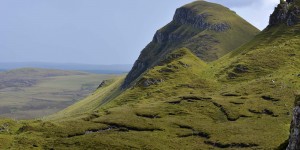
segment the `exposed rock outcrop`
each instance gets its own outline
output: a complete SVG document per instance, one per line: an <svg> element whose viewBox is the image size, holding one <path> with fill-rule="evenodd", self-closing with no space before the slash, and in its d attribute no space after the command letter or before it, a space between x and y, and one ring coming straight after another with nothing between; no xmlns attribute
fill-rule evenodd
<svg viewBox="0 0 300 150"><path fill-rule="evenodd" d="M287 150L300 150L300 95L298 95L297 97L296 95L295 106L293 113L293 116L290 129L289 146L288 144Z"/></svg>
<svg viewBox="0 0 300 150"><path fill-rule="evenodd" d="M155 85L160 83L163 82L163 79L155 79L151 78L149 79L145 79L145 81L143 81L143 86L146 87L150 86L151 85Z"/></svg>
<svg viewBox="0 0 300 150"><path fill-rule="evenodd" d="M269 26L272 26L278 24L283 23L289 26L295 25L296 24L300 22L298 15L300 15L300 7L295 4L296 3L292 1L290 2L282 2L276 7L274 12L271 14L269 22Z"/></svg>
<svg viewBox="0 0 300 150"><path fill-rule="evenodd" d="M104 87L106 85L107 85L108 80L103 80L97 88L98 89Z"/></svg>
<svg viewBox="0 0 300 150"><path fill-rule="evenodd" d="M211 30L217 32L223 32L230 29L231 27L228 23L224 22L220 23L211 23L207 20L211 15L207 13L199 14L195 11L191 9L183 7L177 9L173 18L172 23L173 23L175 28L182 25L188 25L196 29L203 30ZM158 43L163 43L168 41L170 42L174 42L183 40L184 38L182 35L174 33L170 33L169 31L165 31L165 32L158 30L154 36L153 41L153 42Z"/></svg>
<svg viewBox="0 0 300 150"><path fill-rule="evenodd" d="M225 22L223 23L219 23L213 24L208 22L207 19L210 15L211 14L206 13L200 14L196 14L198 13L188 8L183 7L178 9L177 9L173 19L174 22L181 24L185 24L193 26L195 28L203 30L207 29L216 31L217 32L222 32L227 30L230 29L230 25Z"/></svg>
<svg viewBox="0 0 300 150"><path fill-rule="evenodd" d="M165 42L174 42L182 40L184 38L181 35L172 33L170 34L167 32L165 32L157 31L154 36L153 38L153 42L157 43L162 44Z"/></svg>

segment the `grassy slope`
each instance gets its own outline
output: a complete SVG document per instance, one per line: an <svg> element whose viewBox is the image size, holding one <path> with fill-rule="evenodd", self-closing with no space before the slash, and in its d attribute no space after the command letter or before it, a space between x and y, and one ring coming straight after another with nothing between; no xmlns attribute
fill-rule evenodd
<svg viewBox="0 0 300 150"><path fill-rule="evenodd" d="M179 27L174 30L174 28L172 33L180 36L193 35L187 42L182 42L184 43L177 47L185 47L189 48L196 53L202 52L199 56L202 60L208 61L212 61L217 59L243 44L247 42L255 36L259 31L259 30L239 16L234 12L227 8L221 5L207 2L205 1L196 1L182 7L187 8L195 12L200 15L203 14L209 14L205 21L211 24L215 24L226 23L230 25L230 29L224 32L217 32L209 30L198 30L191 26L193 25L183 25ZM162 32L169 30L174 22L172 22L160 30ZM212 36L213 40L205 39L201 42L200 38L207 35ZM205 47L207 44L213 47L207 51L200 48ZM200 44L200 40L202 45L200 46L196 44Z"/></svg>
<svg viewBox="0 0 300 150"><path fill-rule="evenodd" d="M300 50L300 26L289 27L282 25L264 31L247 44L223 57L217 61L207 64L200 60L187 49L180 49L168 55L160 65L150 69L139 80L135 86L127 90L112 101L103 106L97 111L53 122L41 121L31 121L17 123L9 120L3 120L1 124L8 121L12 130L10 134L5 131L0 134L0 139L6 141L0 147L5 148L53 148L60 149L64 148L75 149L102 148L119 149L217 149L224 147L230 149L274 149L287 139L289 132L289 125L294 98L293 93L299 91L300 87L299 76ZM263 99L262 96L273 98L272 100ZM97 91L100 93L104 88ZM85 131L93 131L93 133Z"/></svg>
<svg viewBox="0 0 300 150"><path fill-rule="evenodd" d="M201 35L206 35L204 34L212 35L216 39L219 41L214 48L218 49L216 50L218 51L211 51L219 58L236 48L240 46L242 44L247 42L255 36L255 35L260 31L248 22L239 16L233 11L221 5L212 3L195 1L197 2L195 2L191 3L184 6L185 8L189 8L193 10L199 14L207 14L211 15L207 18L207 21L213 24L224 23L228 23L231 27L231 29L225 32L218 33L209 31L209 30L204 31ZM211 61L216 59L214 59L206 56L202 56L201 59Z"/></svg>
<svg viewBox="0 0 300 150"><path fill-rule="evenodd" d="M44 148L67 148L71 149L102 148L137 149L142 148L147 149L204 149L226 147L233 149L241 148L248 149L257 148L266 149L278 147L288 136L290 117L290 112L293 102L293 92L298 89L300 84L295 70L299 69L295 62L300 62L299 57L290 56L289 53L300 55L298 49L300 41L298 41L297 35L275 33L272 40L268 42L260 41L261 45L257 44L251 45L258 42L254 40L240 49L213 63L207 64L200 60L187 49L180 49L169 55L156 67L148 71L133 88L129 89L109 103L103 106L99 110L65 118L61 118L55 121L34 121L17 124L13 122L11 128L16 128L15 134L8 136L4 133L0 135L1 138L12 142L6 145L16 148L32 148L36 146ZM227 78L229 72L233 72L231 66L238 64L247 64L248 72L239 74L233 79ZM262 55L271 60L272 64L268 66L265 59L252 60L252 56L263 57ZM279 55L265 55L264 52L277 47L281 50L273 49ZM274 97L280 101L270 101L262 99L263 95ZM260 34L256 40L262 40L258 38L266 34L284 26L280 26ZM250 70L262 62L263 71ZM145 86L145 82L151 80L163 81ZM293 27L285 32L294 31L299 27ZM78 103L74 108L86 107ZM288 40L282 43L277 41L283 38ZM108 86L96 92L104 92ZM88 103L88 99L80 103ZM273 62L280 65L273 66ZM91 133L85 131L99 131ZM281 44L286 46L280 48ZM285 43L289 42L288 47Z"/></svg>
<svg viewBox="0 0 300 150"><path fill-rule="evenodd" d="M114 79L109 80L109 82L105 86L98 89L83 100L79 101L73 105L72 105L65 109L55 114L48 116L43 119L48 120L59 120L66 119L74 117L79 116L86 113L92 113L98 109L101 105L105 103L104 101L106 97L107 97L118 91L118 89L123 81L123 77L119 77Z"/></svg>
<svg viewBox="0 0 300 150"><path fill-rule="evenodd" d="M208 16L203 22L213 25L223 23L230 25L230 29L218 32L208 29L201 29L197 28L192 24L182 24L174 20L164 27L158 30L154 38L141 53L138 59L139 65L134 66L125 80L126 85L132 84L136 78L137 78L147 70L154 66L169 53L179 48L185 47L190 49L195 54L204 61L209 62L213 61L219 58L250 40L260 31L232 11L225 7L218 4L211 3L204 1L196 1L178 9L188 8L197 14L207 14ZM163 43L157 42L157 38L162 36L156 36L161 34L165 41ZM169 37L176 37L174 39Z"/></svg>
<svg viewBox="0 0 300 150"><path fill-rule="evenodd" d="M72 104L78 100L88 95L92 91L94 91L101 81L106 79L113 78L113 75L104 75L90 74L81 72L71 71L56 70L38 69L19 69L6 72L0 73L0 81L1 85L0 92L0 106L0 114L7 117L26 119L31 118L41 117L45 115L48 115L61 110Z"/></svg>

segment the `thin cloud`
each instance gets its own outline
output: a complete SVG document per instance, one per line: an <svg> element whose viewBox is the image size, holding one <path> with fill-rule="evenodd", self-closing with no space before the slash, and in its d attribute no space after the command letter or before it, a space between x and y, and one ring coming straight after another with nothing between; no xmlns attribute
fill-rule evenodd
<svg viewBox="0 0 300 150"><path fill-rule="evenodd" d="M247 7L254 4L255 3L257 2L255 1L262 1L260 0L208 0L211 2L219 3L225 5L225 6L236 7Z"/></svg>
<svg viewBox="0 0 300 150"><path fill-rule="evenodd" d="M237 12L239 15L258 28L262 30L263 29L268 25L268 22L270 14L274 11L274 7L279 3L279 0L208 0L208 1L221 4Z"/></svg>

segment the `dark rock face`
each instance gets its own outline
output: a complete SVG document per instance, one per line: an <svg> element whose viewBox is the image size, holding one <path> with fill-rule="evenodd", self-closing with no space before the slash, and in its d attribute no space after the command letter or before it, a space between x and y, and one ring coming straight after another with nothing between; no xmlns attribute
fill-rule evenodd
<svg viewBox="0 0 300 150"><path fill-rule="evenodd" d="M282 23L284 23L289 26L295 25L296 24L300 22L299 18L296 16L300 15L300 10L299 6L296 6L292 1L290 2L284 2L280 4L276 7L274 12L273 13L270 17L269 24L271 26Z"/></svg>
<svg viewBox="0 0 300 150"><path fill-rule="evenodd" d="M154 36L153 38L153 42L160 44L163 44L165 42L176 42L181 40L184 38L180 35L172 33L164 32L157 31Z"/></svg>
<svg viewBox="0 0 300 150"><path fill-rule="evenodd" d="M143 86L146 87L150 86L151 85L155 85L159 83L163 82L163 79L157 79L149 78L151 79L147 79L143 82Z"/></svg>
<svg viewBox="0 0 300 150"><path fill-rule="evenodd" d="M239 64L239 65L236 66L233 71L236 73L244 73L248 72L249 68L247 66Z"/></svg>
<svg viewBox="0 0 300 150"><path fill-rule="evenodd" d="M212 30L218 32L222 32L227 30L230 29L230 25L226 23L224 23L212 24L206 21L207 17L208 17L211 15L206 13L200 14L198 14L192 10L187 8L182 7L182 8L177 9L173 19L174 22L181 24L185 24L193 26L195 28L203 30L207 29Z"/></svg>
<svg viewBox="0 0 300 150"><path fill-rule="evenodd" d="M103 80L97 88L97 89L101 88L106 85L107 85L108 80L107 82L107 80Z"/></svg>
<svg viewBox="0 0 300 150"><path fill-rule="evenodd" d="M127 88L131 83L133 81L137 78L140 77L138 76L147 69L146 64L146 62L144 62L138 59L134 64L133 67L129 73L126 77L124 82L122 86L123 89Z"/></svg>
<svg viewBox="0 0 300 150"><path fill-rule="evenodd" d="M300 150L300 95L296 96L296 102L295 100L296 107L294 108L293 119L292 119L290 131L289 144L287 148L287 150Z"/></svg>

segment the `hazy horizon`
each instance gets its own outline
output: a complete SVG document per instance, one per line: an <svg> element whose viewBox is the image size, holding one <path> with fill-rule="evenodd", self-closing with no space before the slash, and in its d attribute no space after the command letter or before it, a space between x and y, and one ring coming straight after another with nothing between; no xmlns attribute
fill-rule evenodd
<svg viewBox="0 0 300 150"><path fill-rule="evenodd" d="M93 65L128 64L133 64L139 55L141 51L152 39L155 32L172 20L175 9L194 0L173 0L155 1L139 0L123 1L119 0L117 3L110 1L102 1L92 0L88 1L70 0L61 1L57 0L36 1L36 0L23 1L17 0L10 0L8 1L0 1L0 17L3 19L0 25L0 53L0 62L6 62L10 63L19 62L62 63L89 64ZM261 30L267 25L269 14L273 11L274 7L280 0L246 0L242 1L228 0L210 0L208 1L220 3L228 7L237 12L241 16ZM248 12L255 9L252 14Z"/></svg>
<svg viewBox="0 0 300 150"><path fill-rule="evenodd" d="M35 61L22 61L6 62L1 62L0 60L0 64L20 64L24 63L31 64L29 63L36 64L63 64L78 65L99 65L106 66L121 65L134 65L132 64L93 64L86 62L88 63L72 62L51 62Z"/></svg>
<svg viewBox="0 0 300 150"><path fill-rule="evenodd" d="M69 70L89 71L97 71L101 73L118 73L129 72L132 67L132 64L112 64L108 65L94 64L89 64L69 63L51 63L27 62L16 62L10 63L0 62L0 70L11 70L25 68L37 68L50 69Z"/></svg>

